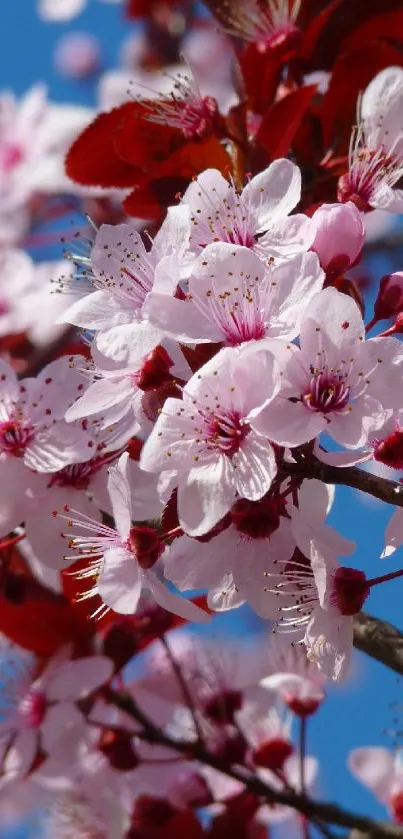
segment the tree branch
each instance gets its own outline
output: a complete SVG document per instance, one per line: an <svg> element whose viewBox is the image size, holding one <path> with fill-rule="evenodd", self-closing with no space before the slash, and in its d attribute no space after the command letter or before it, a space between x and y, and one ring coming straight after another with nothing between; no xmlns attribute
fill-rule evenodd
<svg viewBox="0 0 403 839"><path fill-rule="evenodd" d="M107 698L120 709L140 723L142 727L141 737L148 742L165 746L182 754L188 759L193 759L243 783L248 791L271 803L276 803L291 807L315 822L319 819L327 823L360 831L373 839L403 839L403 829L397 825L378 821L346 811L331 803L317 802L303 795L286 790L274 790L257 776L239 766L228 765L221 759L210 753L202 743L195 741L178 740L160 729L146 716L129 695L119 693L109 690Z"/></svg>
<svg viewBox="0 0 403 839"><path fill-rule="evenodd" d="M391 505L403 507L403 485L394 481L383 478L355 467L339 467L325 464L313 456L302 455L298 463L283 462L282 471L287 475L307 479L316 478L327 484L345 485L362 491Z"/></svg>
<svg viewBox="0 0 403 839"><path fill-rule="evenodd" d="M354 617L354 644L356 648L382 663L401 675L403 675L403 636L396 627L386 622L362 612Z"/></svg>

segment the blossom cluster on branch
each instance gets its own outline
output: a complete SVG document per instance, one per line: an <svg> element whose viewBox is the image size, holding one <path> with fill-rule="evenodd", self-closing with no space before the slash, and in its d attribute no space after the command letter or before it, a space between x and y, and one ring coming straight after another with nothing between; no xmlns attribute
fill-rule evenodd
<svg viewBox="0 0 403 839"><path fill-rule="evenodd" d="M103 76L96 110L49 104L42 86L34 86L19 103L9 92L0 96L0 742L0 811L6 819L43 805L48 836L81 839L226 839L261 839L282 822L308 839L311 831L332 839L334 826L376 837L403 836L403 765L400 751L367 745L350 751L348 767L386 807L391 822L377 822L316 799L317 759L307 752L307 724L326 700L328 681L341 682L349 672L353 643L401 673L398 629L389 634L361 612L374 587L403 576L384 563L372 578L354 557L356 545L327 522L339 486L353 486L392 505L381 559L389 558L403 543L403 488L394 478L403 467L403 272L376 277L373 313L366 315L362 279L371 218L393 219L403 212L403 111L402 8L392 0L205 0L211 16L200 15L193 2L126 2L126 17L143 19L143 29L125 51L126 68ZM191 629L226 611L236 616L247 603L263 631L237 645ZM54 240L46 226L78 209L88 216L58 262L36 263L30 249ZM69 20L86 4L74 0L41 0L38 11L44 20ZM64 58L72 76L94 66L83 42Z"/></svg>

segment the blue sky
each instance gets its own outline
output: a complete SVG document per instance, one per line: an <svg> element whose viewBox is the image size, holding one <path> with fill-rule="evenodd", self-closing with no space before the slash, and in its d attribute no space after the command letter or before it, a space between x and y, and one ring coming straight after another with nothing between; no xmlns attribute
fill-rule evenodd
<svg viewBox="0 0 403 839"><path fill-rule="evenodd" d="M344 806L378 817L384 817L385 811L362 786L351 777L346 767L346 756L350 748L363 745L392 745L392 738L384 733L385 729L393 727L393 713L390 704L401 696L401 684L393 673L356 652L351 675L343 686L330 689L329 699L310 726L309 737L310 752L320 757L320 791L324 798L335 799ZM90 0L84 14L70 25L45 24L38 19L35 10L35 0L7 0L0 10L0 25L2 36L0 55L0 85L21 94L34 82L43 80L47 83L50 95L55 101L91 104L95 102L95 88L92 82L69 82L61 79L55 72L52 65L53 46L58 37L68 30L90 31L99 36L102 44L104 67L116 65L119 45L132 26L123 19L120 7ZM363 569L371 577L398 568L403 559L403 551L398 551L394 558L382 562L379 557L382 547L383 530L392 511L350 489L338 490L331 521L344 535L357 541L357 552L351 559L351 564ZM368 604L368 610L399 625L402 621L403 581L399 580L375 589ZM373 261L373 268L381 277L389 268L382 257ZM235 631L245 631L245 624L240 625L236 612L225 625ZM12 832L0 832L0 839L28 837L26 828L19 834L14 827Z"/></svg>

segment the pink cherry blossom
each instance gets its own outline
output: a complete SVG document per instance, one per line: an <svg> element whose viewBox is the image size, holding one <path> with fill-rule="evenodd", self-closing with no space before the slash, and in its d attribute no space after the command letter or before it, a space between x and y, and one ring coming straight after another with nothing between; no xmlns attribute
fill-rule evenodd
<svg viewBox="0 0 403 839"><path fill-rule="evenodd" d="M262 680L260 684L267 689L275 691L293 712L301 716L307 716L316 711L325 698L324 686L325 678L318 670L315 664L308 658L305 644L295 643L287 636L277 633L271 635L268 653L271 673Z"/></svg>
<svg viewBox="0 0 403 839"><path fill-rule="evenodd" d="M14 370L0 358L0 524L3 534L20 523L24 517L24 493L33 484L38 485L37 477L31 473L52 473L62 469L70 463L88 458L88 435L83 435L81 429L67 425L64 420L64 413L80 393L82 386L82 376L78 369L86 363L82 356L64 356L46 366L37 377L18 380Z"/></svg>
<svg viewBox="0 0 403 839"><path fill-rule="evenodd" d="M402 376L401 362L403 358L401 343L392 338L376 338L364 341L365 334L363 321L357 305L350 297L330 287L317 294L307 308L300 331L300 348L280 342L269 342L270 349L274 352L282 372L282 385L279 395L254 419L254 427L281 445L296 446L313 439L323 431L348 448L358 448L366 443L370 434L382 426L388 416L387 409L399 405Z"/></svg>
<svg viewBox="0 0 403 839"><path fill-rule="evenodd" d="M365 230L362 215L353 203L349 202L343 204L324 204L312 215L312 223L315 233L315 237L311 247L314 252L318 255L321 266L325 270L327 278L331 279L344 273L347 269L358 261L364 244Z"/></svg>
<svg viewBox="0 0 403 839"><path fill-rule="evenodd" d="M246 4L239 0L230 6L229 11L225 10L229 31L236 36L256 44L261 53L287 43L298 44L299 32L296 23L302 0L264 0L263 4L255 0L247 0Z"/></svg>
<svg viewBox="0 0 403 839"><path fill-rule="evenodd" d="M403 70L399 67L388 67L376 75L364 92L359 106L358 127L353 130L349 158L349 172L339 180L338 197L340 201L353 201L361 209L366 211L375 208L401 213L403 206L403 191L395 188L403 173L403 145L401 127L402 93Z"/></svg>
<svg viewBox="0 0 403 839"><path fill-rule="evenodd" d="M167 282L173 295L180 276L179 267L181 257L186 249L189 233L189 217L185 207L172 207L148 251L140 235L132 223L113 226L104 224L97 234L91 253L91 271L86 273L85 296L75 302L59 320L96 331L98 349L112 359L130 364L139 360L161 342L163 335L160 330L151 327L144 313L144 305L150 292L157 291L161 281L166 289ZM79 293L80 285L78 280L75 291Z"/></svg>
<svg viewBox="0 0 403 839"><path fill-rule="evenodd" d="M310 220L302 214L288 216L300 200L301 186L301 173L297 166L287 159L280 159L273 162L268 168L251 179L241 193L237 191L233 182L226 180L216 169L208 169L201 173L187 189L181 202L189 207L192 225L190 240L190 251L196 256L207 244L218 241L244 246L254 250L264 259L272 257L286 257L309 248L314 236Z"/></svg>
<svg viewBox="0 0 403 839"><path fill-rule="evenodd" d="M111 515L112 511L107 488L108 467L117 461L133 432L133 420L129 414L117 424L102 428L103 423L94 419L90 424L85 421L75 424L76 431L83 437L82 449L87 444L87 459L79 462L72 462L53 473L39 476L26 500L24 518L25 532L30 545L39 562L50 568L61 570L69 565L69 554L73 553L65 542L65 557L60 557L60 520L52 514L54 510L61 509L66 505L79 511L81 515L85 515L101 521L101 510ZM137 506L140 519L147 518L149 513L159 512L162 506L156 497L152 504L144 498ZM127 468L140 474L140 480L138 484L139 493L147 488L143 478L144 474L132 460Z"/></svg>
<svg viewBox="0 0 403 839"><path fill-rule="evenodd" d="M297 336L304 311L312 298L323 286L324 275L315 254L309 253L296 254L280 265L265 265L253 251L244 247L222 242L207 246L194 263L189 281L189 294L182 300L174 297L168 283L167 293L153 292L148 297L146 308L151 323L181 342L196 343L210 341L235 345L268 337L279 337L291 340Z"/></svg>
<svg viewBox="0 0 403 839"><path fill-rule="evenodd" d="M64 156L73 140L92 118L91 110L83 107L54 105L47 101L45 88L39 85L30 89L19 103L10 92L3 92L0 96L0 205L0 243L4 245L18 242L29 228L31 214L30 201L35 194L54 194L61 191L77 193L78 188L64 174Z"/></svg>
<svg viewBox="0 0 403 839"><path fill-rule="evenodd" d="M132 489L127 478L128 452L120 457L118 464L109 470L108 488L116 529L99 523L91 518L67 507L57 515L67 522L68 532L61 535L68 539L69 548L75 548L77 558L85 558L89 560L88 568L80 575L92 579L96 576L96 582L90 593L98 593L106 607L124 614L132 614L136 612L142 588L149 589L156 602L165 608L190 620L206 621L209 617L205 612L190 602L168 590L148 563L143 563L141 554L137 551L136 530L131 528L132 514ZM154 558L155 563L164 549L156 544ZM74 527L78 529L79 535L69 531Z"/></svg>
<svg viewBox="0 0 403 839"><path fill-rule="evenodd" d="M274 398L277 387L273 355L265 351L249 351L248 346L245 351L227 347L200 369L183 388L183 400L170 398L166 401L159 417L142 451L140 465L146 471L156 472L173 471L177 473L179 522L188 535L201 535L207 532L229 511L237 496L257 501L266 494L277 471L274 449L267 439L254 431L251 421L263 402ZM262 380L266 386L262 393Z"/></svg>
<svg viewBox="0 0 403 839"><path fill-rule="evenodd" d="M52 293L52 281L71 272L71 267L66 260L51 262L34 263L25 251L8 248L0 250L0 337L25 331L30 339L36 345L47 344L62 334L65 328L54 323L59 314L69 305L65 296Z"/></svg>
<svg viewBox="0 0 403 839"><path fill-rule="evenodd" d="M175 539L163 556L164 574L182 591L203 588L208 590L208 601L210 608L220 611L239 606L246 601L263 618L275 619L279 608L278 597L272 599L268 594L268 579L281 573L281 568L292 564L291 559L297 547L303 552L310 553L312 540L325 551L333 551L341 555L350 553L354 546L326 524L328 494L324 485L317 481L304 481L298 495L298 508L290 503L289 488L275 486L259 501L240 500L233 505L230 511L226 528L206 541L194 540L185 535Z"/></svg>
<svg viewBox="0 0 403 839"><path fill-rule="evenodd" d="M348 765L353 774L366 786L370 789L379 800L387 805L390 814L398 824L403 822L403 756L402 751L398 749L394 752L383 747L374 747L355 748L349 753Z"/></svg>
<svg viewBox="0 0 403 839"><path fill-rule="evenodd" d="M38 663L32 656L18 652L10 648L10 655L4 659L2 665L4 685L2 715L0 726L4 771L7 779L25 776L30 769L40 746L50 755L58 756L66 763L73 761L80 747L80 740L85 741L87 725L84 716L74 702L87 696L111 678L113 670L112 662L105 657L95 656L70 660L68 649L62 649L50 660L42 671L38 672Z"/></svg>
<svg viewBox="0 0 403 839"><path fill-rule="evenodd" d="M149 353L130 363L113 360L99 351L97 341L92 344L91 351L93 365L86 368L86 376L90 385L84 390L83 394L65 414L68 422L102 412L105 425L124 419L126 423L131 415L146 433L152 429L151 421L156 419L161 404L159 394L163 403L165 396L177 390L177 382L187 380L192 373L177 345L168 339L156 346Z"/></svg>
<svg viewBox="0 0 403 839"><path fill-rule="evenodd" d="M67 78L82 79L91 76L99 71L101 63L101 46L99 40L89 32L70 32L61 37L56 43L53 54L53 62L56 69L61 75Z"/></svg>

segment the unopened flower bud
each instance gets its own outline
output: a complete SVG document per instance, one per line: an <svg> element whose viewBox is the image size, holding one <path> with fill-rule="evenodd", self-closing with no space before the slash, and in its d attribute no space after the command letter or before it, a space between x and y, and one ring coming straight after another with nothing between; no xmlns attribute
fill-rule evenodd
<svg viewBox="0 0 403 839"><path fill-rule="evenodd" d="M55 47L53 59L56 70L64 77L82 79L94 74L100 69L101 57L100 43L97 38L89 33L83 32L73 32L67 33L58 40Z"/></svg>
<svg viewBox="0 0 403 839"><path fill-rule="evenodd" d="M118 771L126 772L134 769L139 765L139 761L135 753L131 740L131 736L126 731L110 730L106 730L102 733L99 745L99 749L107 758L111 766Z"/></svg>
<svg viewBox="0 0 403 839"><path fill-rule="evenodd" d="M376 320L388 319L397 315L403 312L403 272L397 272L386 275L381 279L377 298L374 307L374 313Z"/></svg>
<svg viewBox="0 0 403 839"><path fill-rule="evenodd" d="M395 469L403 469L403 430L398 428L383 439L377 441L374 448L374 458L375 460Z"/></svg>
<svg viewBox="0 0 403 839"><path fill-rule="evenodd" d="M360 256L365 237L365 231L361 214L353 203L349 202L343 204L325 204L315 211L312 220L315 232L315 237L311 248L318 256L321 266L325 271L328 280L332 280L343 274L346 270L357 262Z"/></svg>
<svg viewBox="0 0 403 839"><path fill-rule="evenodd" d="M273 771L282 771L285 761L293 754L293 745L281 737L273 737L260 744L253 752L253 760L255 765L264 767Z"/></svg>

